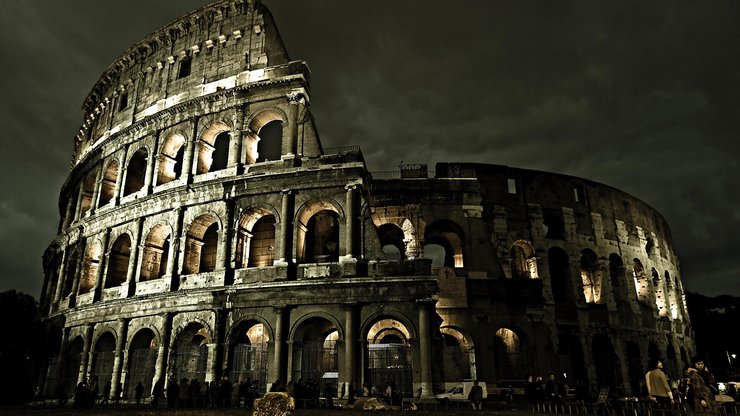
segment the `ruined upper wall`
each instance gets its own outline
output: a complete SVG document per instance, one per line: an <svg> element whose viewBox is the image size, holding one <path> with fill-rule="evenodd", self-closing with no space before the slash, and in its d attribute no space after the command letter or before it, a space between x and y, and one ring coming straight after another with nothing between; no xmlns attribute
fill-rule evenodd
<svg viewBox="0 0 740 416"><path fill-rule="evenodd" d="M248 83L308 71L298 65L288 66L289 58L271 14L265 6L253 0L223 0L205 6L170 23L133 45L106 69L84 101L84 121L75 140L74 165L92 148L108 137L133 123L186 100Z"/></svg>

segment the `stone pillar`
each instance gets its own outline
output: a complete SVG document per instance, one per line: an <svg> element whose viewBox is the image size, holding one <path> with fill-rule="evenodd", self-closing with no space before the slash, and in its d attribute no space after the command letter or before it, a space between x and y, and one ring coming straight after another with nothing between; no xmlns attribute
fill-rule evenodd
<svg viewBox="0 0 740 416"><path fill-rule="evenodd" d="M282 307L277 307L273 309L276 317L275 321L274 348L273 362L269 369L267 383L268 389L275 381L280 380L285 381L285 375L286 363L284 359L285 333L284 335L285 329L284 321L286 318L286 308Z"/></svg>
<svg viewBox="0 0 740 416"><path fill-rule="evenodd" d="M75 266L75 275L73 278L73 282L70 294L70 301L69 306L70 308L75 305L80 281L83 271L84 260L86 256L86 241L83 237L82 239L78 244L78 255L77 262Z"/></svg>
<svg viewBox="0 0 740 416"><path fill-rule="evenodd" d="M126 161L126 157L128 154L128 147L130 146L125 146L123 153L123 157L119 159L119 168L117 174L115 188L114 193L114 197L112 198L113 206L117 206L124 194L123 179L127 167L125 163Z"/></svg>
<svg viewBox="0 0 740 416"><path fill-rule="evenodd" d="M286 97L289 104L288 125L288 135L283 134L282 157L287 158L294 157L297 151L298 130L300 107L305 101L304 93L299 90L292 90Z"/></svg>
<svg viewBox="0 0 740 416"><path fill-rule="evenodd" d="M185 239L182 235L185 208L181 207L177 209L177 219L171 240L170 249L170 253L168 259L167 270L167 274L170 278L170 290L176 290L179 284L179 265L182 258L182 255L180 251L181 247L184 246Z"/></svg>
<svg viewBox="0 0 740 416"><path fill-rule="evenodd" d="M194 166L193 160L195 152L196 145L198 141L197 133L198 131L199 118L195 117L193 121L193 128L191 137L185 142L186 146L183 159L183 164L182 175L185 179L185 183L192 183Z"/></svg>
<svg viewBox="0 0 740 416"><path fill-rule="evenodd" d="M238 107L234 110L235 114L232 120L233 122L233 130L231 134L230 146L228 158L228 167L241 165L242 158L241 157L242 145L243 111L242 107Z"/></svg>
<svg viewBox="0 0 740 416"><path fill-rule="evenodd" d="M128 324L127 319L117 319L118 327L118 333L116 339L116 344L114 354L115 354L113 366L111 385L111 398L119 398L121 391L121 382L122 364L125 345L124 342L127 336L127 332Z"/></svg>
<svg viewBox="0 0 740 416"><path fill-rule="evenodd" d="M90 208L85 216L91 216L97 209L98 202L100 191L102 187L102 183L104 170L104 167L101 162L96 173L95 186L93 192L92 199L90 204Z"/></svg>
<svg viewBox="0 0 740 416"><path fill-rule="evenodd" d="M66 259L68 250L63 250L60 263L59 272L57 278L57 284L53 299L54 304L58 304L61 300L63 291L65 270Z"/></svg>
<svg viewBox="0 0 740 416"><path fill-rule="evenodd" d="M429 306L427 303L418 303L419 315L419 349L420 355L421 397L428 397L433 395L431 373L431 356L430 339L429 316L428 310Z"/></svg>
<svg viewBox="0 0 740 416"><path fill-rule="evenodd" d="M132 251L130 256L126 278L127 296L133 296L135 292L135 279L138 273L139 257L142 250L141 243L143 228L144 218L142 217L137 220L137 224L133 240L131 245Z"/></svg>
<svg viewBox="0 0 740 416"><path fill-rule="evenodd" d="M224 270L228 269L229 257L227 254L228 250L228 219L222 228L217 231L218 237L218 244L216 256L216 265L215 270Z"/></svg>
<svg viewBox="0 0 740 416"><path fill-rule="evenodd" d="M344 339L345 343L344 372L343 377L345 384L345 394L349 395L349 390L350 386L356 389L356 369L355 365L356 359L356 351L355 347L357 339L355 316L355 310L354 305L347 305L345 309L345 335Z"/></svg>
<svg viewBox="0 0 740 416"><path fill-rule="evenodd" d="M77 198L75 202L75 212L74 219L72 220L77 220L81 218L81 210L82 202L84 194L84 187L86 180L86 176L84 176L81 183L78 188L77 194Z"/></svg>
<svg viewBox="0 0 740 416"><path fill-rule="evenodd" d="M101 297L104 284L105 271L107 267L108 253L108 245L110 234L110 229L106 229L103 235L101 246L101 251L100 255L99 266L96 277L96 281L94 290L93 301L98 301Z"/></svg>
<svg viewBox="0 0 740 416"><path fill-rule="evenodd" d="M356 193L357 185L349 185L345 186L346 191L346 205L345 228L345 254L343 260L348 261L355 260L355 242L359 240L356 236L355 226L356 218Z"/></svg>
<svg viewBox="0 0 740 416"><path fill-rule="evenodd" d="M216 309L214 312L214 322L212 338L212 343L207 345L208 351L206 381L217 381L220 375L219 366L221 359L221 348L223 344L223 338L225 322L225 311L222 309Z"/></svg>
<svg viewBox="0 0 740 416"><path fill-rule="evenodd" d="M284 265L292 263L292 230L293 208L292 210L294 194L291 190L281 190L282 199L280 233L277 243L279 246L279 259L274 263L277 265L279 264Z"/></svg>
<svg viewBox="0 0 740 416"><path fill-rule="evenodd" d="M84 334L84 342L80 365L77 382L78 383L85 381L88 373L89 373L89 366L91 365L92 345L92 339L94 331L94 324L86 324Z"/></svg>
<svg viewBox="0 0 740 416"><path fill-rule="evenodd" d="M171 333L172 320L173 314L170 312L166 312L163 316L163 323L160 342L158 348L158 352L155 367L154 383L152 385L156 384L159 380L166 381L167 377L167 368L169 349L169 344Z"/></svg>
<svg viewBox="0 0 740 416"><path fill-rule="evenodd" d="M152 150L147 156L147 163L145 176L144 181L144 187L146 195L150 195L153 191L155 181L155 177L157 169L157 165L156 161L158 160L157 153L160 132L158 131L156 134Z"/></svg>

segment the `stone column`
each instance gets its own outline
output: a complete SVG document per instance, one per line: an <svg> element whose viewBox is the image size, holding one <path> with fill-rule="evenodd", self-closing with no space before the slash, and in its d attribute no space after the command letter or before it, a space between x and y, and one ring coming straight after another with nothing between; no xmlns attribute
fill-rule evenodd
<svg viewBox="0 0 740 416"><path fill-rule="evenodd" d="M185 141L186 146L183 159L183 164L182 175L185 179L185 183L192 183L194 166L193 160L195 152L196 144L198 143L198 139L197 135L198 131L199 118L195 117L193 121L193 128L191 137Z"/></svg>
<svg viewBox="0 0 740 416"><path fill-rule="evenodd" d="M286 308L282 307L276 307L274 310L276 317L275 321L274 348L273 362L269 369L267 382L268 388L277 380L281 380L285 382L285 372L286 364L284 359L285 331L285 326L283 321L286 319Z"/></svg>
<svg viewBox="0 0 740 416"><path fill-rule="evenodd" d="M139 263L138 258L142 250L141 243L141 237L143 229L144 218L140 217L137 221L134 237L131 245L132 251L130 256L126 278L127 296L129 297L134 295L135 291L135 279L138 273L138 267Z"/></svg>
<svg viewBox="0 0 740 416"><path fill-rule="evenodd" d="M77 262L75 266L75 275L73 278L73 282L70 294L70 299L69 308L73 307L76 303L76 299L78 292L79 287L80 279L82 275L83 271L84 260L86 256L86 241L83 237L78 244L78 255Z"/></svg>
<svg viewBox="0 0 740 416"><path fill-rule="evenodd" d="M82 202L84 194L84 187L86 180L86 176L83 176L82 181L78 188L77 196L77 200L75 202L75 211L74 220L77 220L81 218L81 210Z"/></svg>
<svg viewBox="0 0 740 416"><path fill-rule="evenodd" d="M283 134L282 157L284 158L288 157L289 158L295 157L297 151L298 127L299 121L300 105L305 102L305 98L304 93L300 90L292 90L286 97L289 104L288 125L289 128L287 137Z"/></svg>
<svg viewBox="0 0 740 416"><path fill-rule="evenodd" d="M242 146L243 110L241 106L235 109L235 114L233 118L233 130L231 134L230 146L228 158L228 167L241 165L242 158L241 157Z"/></svg>
<svg viewBox="0 0 740 416"><path fill-rule="evenodd" d="M127 319L117 319L118 327L118 334L116 338L116 344L114 353L115 355L113 366L111 385L111 398L119 398L121 391L121 382L122 364L125 345L124 342L127 336L127 332L128 324Z"/></svg>
<svg viewBox="0 0 740 416"><path fill-rule="evenodd" d="M144 181L144 187L146 195L150 195L153 191L155 181L155 177L157 169L157 165L156 161L158 160L157 153L160 132L158 131L156 134L152 150L147 156L147 163L145 176Z"/></svg>
<svg viewBox="0 0 740 416"><path fill-rule="evenodd" d="M94 290L93 301L97 301L100 300L102 294L102 290L104 286L105 269L107 268L107 261L108 257L107 248L109 240L110 234L110 229L106 229L103 235L101 246L101 250L98 271L97 271L95 287Z"/></svg>
<svg viewBox="0 0 740 416"><path fill-rule="evenodd" d="M281 193L282 199L280 231L280 235L277 244L279 244L279 259L274 263L277 264L284 265L292 263L292 223L293 215L292 204L294 195L291 190L282 190Z"/></svg>
<svg viewBox="0 0 740 416"><path fill-rule="evenodd" d="M84 342L77 382L78 383L85 381L88 373L89 373L89 366L91 365L92 345L92 339L94 332L94 324L86 324L84 334Z"/></svg>
<svg viewBox="0 0 740 416"><path fill-rule="evenodd" d="M228 235L229 237L228 229L228 219L223 228L219 229L217 233L219 238L216 256L216 264L215 271L224 271L228 268L229 258L227 254L228 250Z"/></svg>
<svg viewBox="0 0 740 416"><path fill-rule="evenodd" d="M61 300L62 295L63 291L64 279L66 259L68 250L63 250L60 263L59 272L57 278L57 287L56 285L53 301L57 305Z"/></svg>
<svg viewBox="0 0 740 416"><path fill-rule="evenodd" d="M345 373L343 377L345 381L345 394L349 395L349 390L350 386L356 389L357 387L355 383L356 379L356 368L355 370L356 354L355 343L357 340L355 317L355 310L354 305L346 305L345 310L345 335L344 339L345 343L345 351L344 363Z"/></svg>
<svg viewBox="0 0 740 416"><path fill-rule="evenodd" d="M221 347L223 343L223 337L225 321L224 322L225 312L223 309L216 309L214 312L214 322L212 338L212 343L207 345L208 351L206 381L217 381L220 375L219 366L221 359Z"/></svg>
<svg viewBox="0 0 740 416"><path fill-rule="evenodd" d="M128 144L124 149L123 153L123 157L119 159L119 168L117 174L116 183L114 192L113 203L114 206L117 206L124 194L123 179L127 167L125 163L126 161L126 156L128 156Z"/></svg>
<svg viewBox="0 0 740 416"><path fill-rule="evenodd" d="M167 377L167 369L169 349L169 344L171 333L172 318L173 314L170 312L166 312L163 316L163 323L160 342L158 348L158 352L155 367L154 383L151 385L153 386L160 380L166 381Z"/></svg>
<svg viewBox="0 0 740 416"><path fill-rule="evenodd" d="M355 235L356 209L355 207L356 203L356 193L357 185L348 185L344 187L347 190L346 195L345 237L345 254L343 260L347 261L351 261L355 259L355 242L359 240Z"/></svg>
<svg viewBox="0 0 740 416"><path fill-rule="evenodd" d="M101 162L96 173L95 187L94 188L92 198L90 205L90 208L85 216L91 216L97 209L98 201L100 192L102 184L104 169L102 162Z"/></svg>
<svg viewBox="0 0 740 416"><path fill-rule="evenodd" d="M177 218L170 245L170 253L168 257L167 274L170 278L170 290L176 290L179 284L179 272L180 270L178 266L182 258L182 254L180 252L181 247L184 245L185 239L182 235L185 208L181 207L177 209Z"/></svg>
<svg viewBox="0 0 740 416"><path fill-rule="evenodd" d="M431 373L431 356L430 339L429 316L428 310L429 306L427 303L418 303L419 315L419 347L420 355L421 397L427 397L433 395Z"/></svg>

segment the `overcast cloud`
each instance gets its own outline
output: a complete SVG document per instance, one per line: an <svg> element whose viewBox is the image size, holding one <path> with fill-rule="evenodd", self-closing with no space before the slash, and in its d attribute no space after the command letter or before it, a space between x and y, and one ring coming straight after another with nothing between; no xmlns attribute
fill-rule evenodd
<svg viewBox="0 0 740 416"><path fill-rule="evenodd" d="M306 60L312 70L311 103L324 146L361 145L371 171L394 170L400 162L470 161L558 172L584 177L622 189L659 209L671 226L686 288L708 295L740 294L740 270L734 237L740 233L738 114L740 109L740 2L596 1L380 1L372 2L267 0L292 58ZM200 1L0 0L0 86L1 162L0 229L0 290L15 288L39 296L42 280L41 255L55 234L58 221L58 193L69 170L73 139L82 121L81 103L100 75L121 52L157 28L206 2Z"/></svg>

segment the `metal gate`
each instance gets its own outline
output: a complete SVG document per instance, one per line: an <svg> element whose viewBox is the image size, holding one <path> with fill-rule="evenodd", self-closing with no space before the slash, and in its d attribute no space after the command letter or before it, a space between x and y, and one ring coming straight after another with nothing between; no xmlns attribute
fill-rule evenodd
<svg viewBox="0 0 740 416"><path fill-rule="evenodd" d="M237 383L249 380L258 386L258 391L263 394L266 389L268 361L268 351L267 344L250 345L248 344L237 344L232 347L230 363L231 367L231 371L229 375L230 379L233 383Z"/></svg>
<svg viewBox="0 0 740 416"><path fill-rule="evenodd" d="M102 392L105 385L111 382L115 355L113 351L101 351L93 354L92 360L93 364L92 368L91 375L97 382L98 391Z"/></svg>
<svg viewBox="0 0 740 416"><path fill-rule="evenodd" d="M66 359L62 365L64 365L64 372L62 380L64 384L63 389L64 387L65 394L69 397L73 396L75 391L79 374L82 354L78 353L76 354L70 354L66 356Z"/></svg>
<svg viewBox="0 0 740 416"><path fill-rule="evenodd" d="M367 371L369 382L376 388L378 392L384 392L386 384L390 382L402 393L404 397L413 397L413 383L411 363L411 350L409 346L401 344L368 344L368 366Z"/></svg>
<svg viewBox="0 0 740 416"><path fill-rule="evenodd" d="M336 392L338 385L338 355L335 341L306 341L308 342L295 343L293 353L293 380L298 381L302 379L304 383L309 382L313 382L318 383L320 393L323 397L327 383Z"/></svg>
<svg viewBox="0 0 740 416"><path fill-rule="evenodd" d="M128 362L128 372L126 378L126 385L125 394L127 398L131 398L135 397L135 388L140 381L144 388L144 397L148 396L151 391L156 368L156 363L158 352L156 348L141 348L139 349L133 349L129 351Z"/></svg>
<svg viewBox="0 0 740 416"><path fill-rule="evenodd" d="M189 381L196 379L201 382L205 381L208 352L208 348L204 345L198 346L185 346L179 347L175 353L175 368L173 372L178 382L185 377Z"/></svg>

